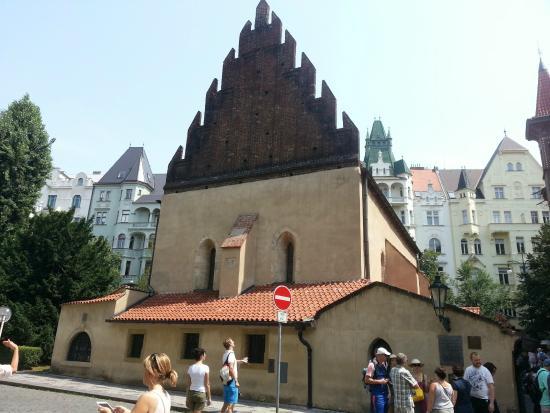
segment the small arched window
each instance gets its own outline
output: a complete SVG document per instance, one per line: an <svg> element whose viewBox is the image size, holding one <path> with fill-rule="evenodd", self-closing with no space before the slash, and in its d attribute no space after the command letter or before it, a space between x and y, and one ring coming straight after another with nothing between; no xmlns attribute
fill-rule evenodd
<svg viewBox="0 0 550 413"><path fill-rule="evenodd" d="M86 362L90 362L91 350L91 342L88 334L84 332L80 332L75 336L71 342L68 353L67 358L68 361Z"/></svg>
<svg viewBox="0 0 550 413"><path fill-rule="evenodd" d="M479 239L475 239L474 244L474 251L476 255L481 255L482 253L481 245L481 241Z"/></svg>
<svg viewBox="0 0 550 413"><path fill-rule="evenodd" d="M286 257L286 282L289 283L293 283L294 279L294 246L292 242L289 242L287 246Z"/></svg>
<svg viewBox="0 0 550 413"><path fill-rule="evenodd" d="M216 254L216 250L214 247L210 250L209 261L208 276L208 280L207 289L209 290L213 290L214 274L215 266Z"/></svg>
<svg viewBox="0 0 550 413"><path fill-rule="evenodd" d="M441 245L440 241L436 238L433 238L429 240L429 249L436 252L441 253Z"/></svg>
<svg viewBox="0 0 550 413"><path fill-rule="evenodd" d="M466 239L461 239L460 243L461 245L461 251L462 255L468 255L468 243Z"/></svg>
<svg viewBox="0 0 550 413"><path fill-rule="evenodd" d="M216 268L216 248L214 242L210 238L202 241L197 252L194 269L193 280L193 290L212 290L214 287L214 279Z"/></svg>
<svg viewBox="0 0 550 413"><path fill-rule="evenodd" d="M152 249L153 249L155 244L156 235L155 233L151 233L148 240L148 244L147 248Z"/></svg>
<svg viewBox="0 0 550 413"><path fill-rule="evenodd" d="M519 162L517 162L516 165L516 170L518 171L522 171L522 164Z"/></svg>
<svg viewBox="0 0 550 413"><path fill-rule="evenodd" d="M514 169L513 163L509 162L508 164L507 162L507 171L513 171Z"/></svg>
<svg viewBox="0 0 550 413"><path fill-rule="evenodd" d="M285 232L279 236L276 244L274 272L276 282L280 282L293 283L295 280L295 266L296 244L293 236L289 232Z"/></svg>
<svg viewBox="0 0 550 413"><path fill-rule="evenodd" d="M125 234L119 234L117 241L117 248L124 248L125 246L125 241L126 237Z"/></svg>
<svg viewBox="0 0 550 413"><path fill-rule="evenodd" d="M135 238L133 234L130 239L129 245L129 249L133 249L134 247L135 242Z"/></svg>
<svg viewBox="0 0 550 413"><path fill-rule="evenodd" d="M72 203L72 207L76 209L80 208L81 202L81 196L79 195L74 195L73 198Z"/></svg>
<svg viewBox="0 0 550 413"><path fill-rule="evenodd" d="M83 186L83 178L78 178L78 186Z"/></svg>

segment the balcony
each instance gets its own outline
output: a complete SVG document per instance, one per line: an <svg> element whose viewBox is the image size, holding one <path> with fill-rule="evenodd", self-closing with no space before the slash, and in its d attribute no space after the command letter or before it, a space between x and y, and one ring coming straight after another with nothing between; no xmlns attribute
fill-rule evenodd
<svg viewBox="0 0 550 413"><path fill-rule="evenodd" d="M387 197L388 202L393 205L406 205L407 201L408 200L404 197L399 197L393 196L395 197Z"/></svg>
<svg viewBox="0 0 550 413"><path fill-rule="evenodd" d="M508 234L510 232L512 223L490 223L488 226L489 233L492 235L504 234Z"/></svg>
<svg viewBox="0 0 550 413"><path fill-rule="evenodd" d="M121 278L121 285L126 285L131 284L129 285L134 285L138 284L140 279L143 276L141 275L122 275Z"/></svg>
<svg viewBox="0 0 550 413"><path fill-rule="evenodd" d="M157 222L155 221L152 221L148 222L135 222L129 223L129 229L130 231L135 230L154 229L156 228Z"/></svg>
<svg viewBox="0 0 550 413"><path fill-rule="evenodd" d="M472 235L479 235L479 225L477 224L471 223L468 223L464 224L460 224L459 226L461 231L465 236Z"/></svg>
<svg viewBox="0 0 550 413"><path fill-rule="evenodd" d="M128 248L113 248L113 251L125 258L151 258L153 249L151 248L132 249Z"/></svg>

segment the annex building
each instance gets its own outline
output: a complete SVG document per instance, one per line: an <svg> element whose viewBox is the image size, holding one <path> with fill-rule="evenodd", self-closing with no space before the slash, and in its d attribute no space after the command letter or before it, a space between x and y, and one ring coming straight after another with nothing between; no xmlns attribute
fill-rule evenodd
<svg viewBox="0 0 550 413"><path fill-rule="evenodd" d="M272 294L275 285L286 284L294 296L283 333L281 402L356 412L365 411L369 400L360 380L360 372L379 344L424 360L428 371L441 364L466 363L469 351L475 348L499 367L500 385L497 396L501 409L516 408L512 356L515 337L496 323L457 307L448 310L452 331L446 332L434 314L428 290L428 281L417 269L418 248L359 157L359 132L349 117L343 112L343 128L336 128L336 100L325 81L317 98L315 68L304 53L296 68L296 42L287 30L283 37L282 22L263 0L257 6L254 26L248 20L240 33L238 51L231 49L224 61L221 82L214 80L207 90L204 115L199 111L189 127L185 149L178 147L168 167L158 225L149 293L123 288L103 297L65 304L61 311L51 368L60 373L127 383L141 383L141 358L152 352L167 352L181 376L191 362L192 349L198 345L206 349L213 372L221 365L222 342L227 336L235 339L237 356L249 356L249 364L239 368L242 397L270 401L274 399L277 326ZM212 374L213 393L221 394L221 383Z"/></svg>

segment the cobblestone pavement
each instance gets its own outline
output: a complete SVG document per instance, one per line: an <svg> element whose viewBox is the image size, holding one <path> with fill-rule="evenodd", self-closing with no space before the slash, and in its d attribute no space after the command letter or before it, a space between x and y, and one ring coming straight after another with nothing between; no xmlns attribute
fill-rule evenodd
<svg viewBox="0 0 550 413"><path fill-rule="evenodd" d="M124 405L133 404L140 394L144 391L143 387L126 386L99 381L42 373L21 372L8 379L0 379L0 412L18 413L23 412L69 412L73 411L86 412L96 412L96 400L103 400L114 401L113 405ZM262 413L275 412L274 404L269 404L246 400L242 400L236 405L235 413L250 413L255 412ZM185 411L185 393L170 391L172 402L172 411ZM326 410L308 409L298 406L280 405L279 413L305 412L320 413L337 413ZM223 403L220 398L214 397L212 405L203 411L207 412L219 412Z"/></svg>

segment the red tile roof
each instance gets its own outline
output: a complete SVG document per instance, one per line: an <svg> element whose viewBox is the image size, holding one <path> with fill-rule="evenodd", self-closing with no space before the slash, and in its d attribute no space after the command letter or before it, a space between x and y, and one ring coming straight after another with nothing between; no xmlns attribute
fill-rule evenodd
<svg viewBox="0 0 550 413"><path fill-rule="evenodd" d="M442 191L439 179L434 171L430 169L420 169L413 168L411 171L413 179L413 191L418 192L428 192L428 184L432 184L433 191L438 192Z"/></svg>
<svg viewBox="0 0 550 413"><path fill-rule="evenodd" d="M461 307L461 309L468 311L475 314L480 315L480 307Z"/></svg>
<svg viewBox="0 0 550 413"><path fill-rule="evenodd" d="M238 248L242 246L246 239L248 234L251 230L258 216L257 214L244 214L238 216L235 222L229 235L223 242L221 246L223 248Z"/></svg>
<svg viewBox="0 0 550 413"><path fill-rule="evenodd" d="M535 117L541 117L550 115L550 77L546 68L543 64L541 59L539 66L538 84L537 97L536 112Z"/></svg>
<svg viewBox="0 0 550 413"><path fill-rule="evenodd" d="M273 302L273 291L277 285L255 287L237 297L218 298L218 291L160 294L154 295L113 318L112 321L155 322L187 322L191 323L212 322L240 323L244 322L269 323L276 323L276 308ZM361 290L368 285L368 280L358 280L354 281L320 283L318 284L287 284L292 294L292 304L288 312L288 323L299 322L316 317L320 311Z"/></svg>
<svg viewBox="0 0 550 413"><path fill-rule="evenodd" d="M116 301L122 297L126 294L126 287L122 287L105 296L95 298L86 300L80 300L64 303L64 305L75 304L87 304L98 303L103 302Z"/></svg>

